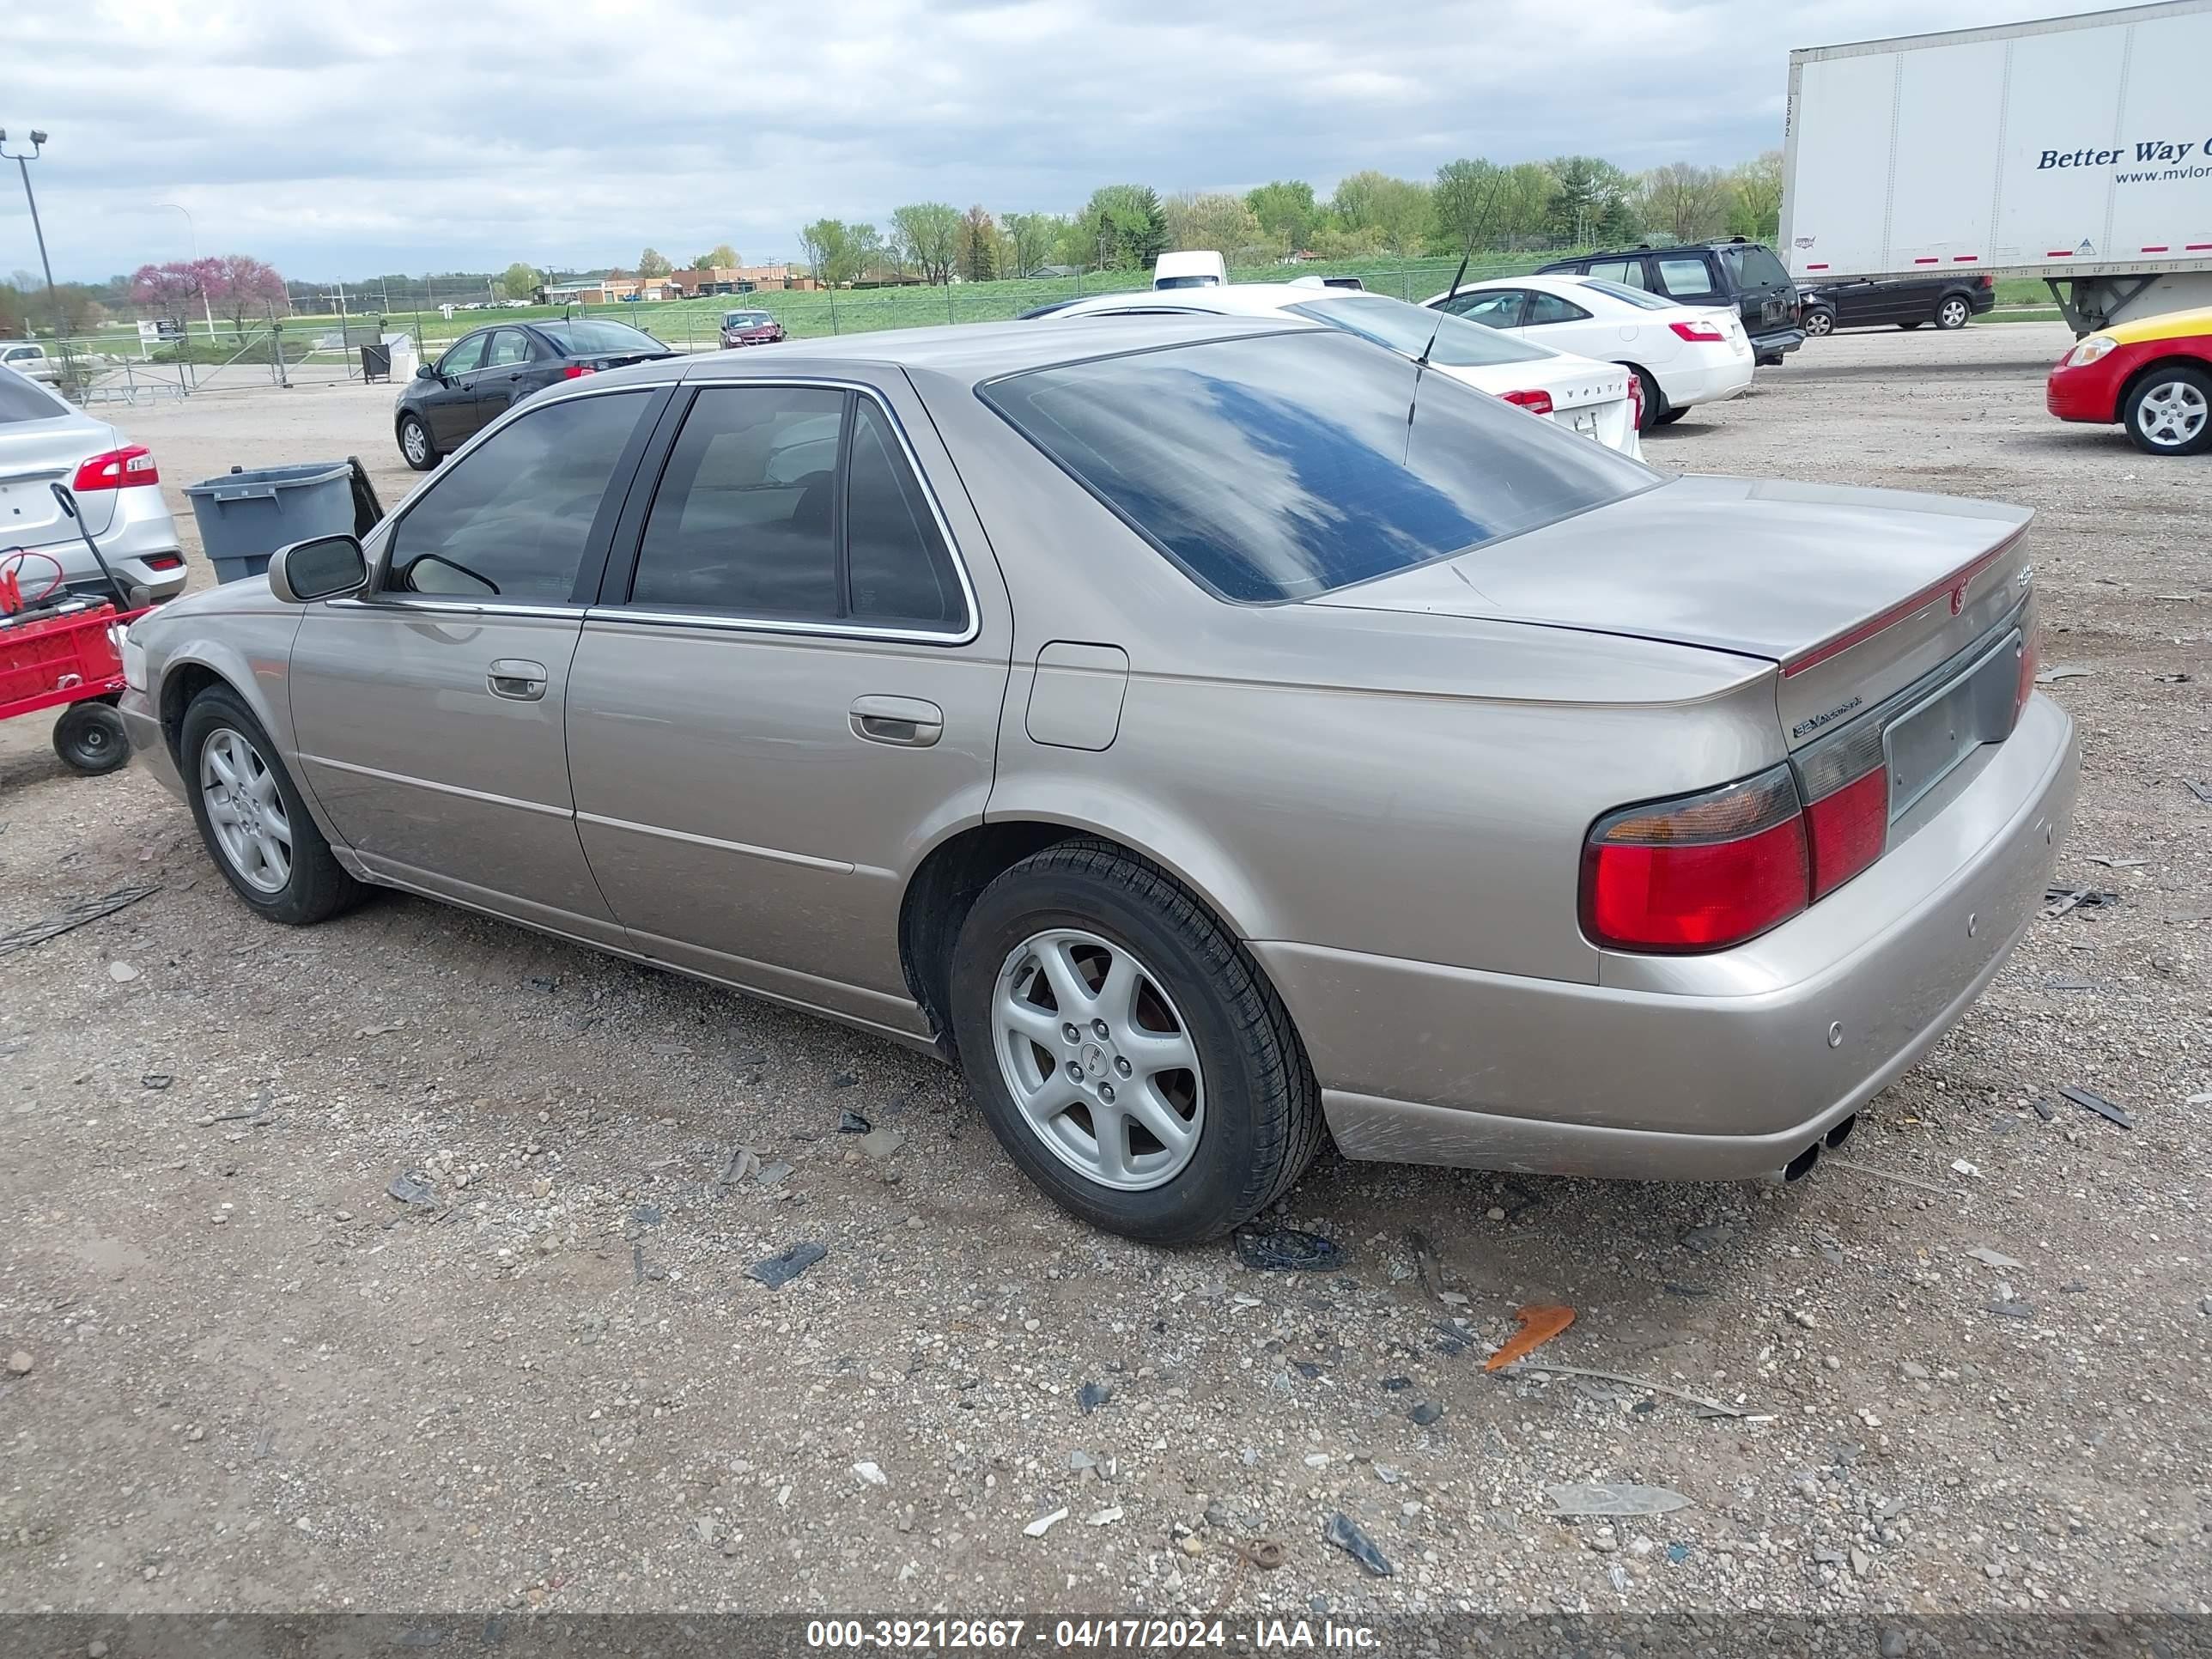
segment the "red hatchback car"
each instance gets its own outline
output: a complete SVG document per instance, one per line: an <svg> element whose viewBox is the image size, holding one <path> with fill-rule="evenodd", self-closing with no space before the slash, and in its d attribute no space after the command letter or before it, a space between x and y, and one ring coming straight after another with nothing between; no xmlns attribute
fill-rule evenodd
<svg viewBox="0 0 2212 1659"><path fill-rule="evenodd" d="M772 315L764 310L730 310L722 317L720 331L721 345L726 349L781 342L786 338L785 331Z"/></svg>
<svg viewBox="0 0 2212 1659"><path fill-rule="evenodd" d="M2212 450L2212 307L2172 313L2120 324L2085 337L2051 370L2045 403L2050 412L2063 421L2122 425L2139 449L2158 455L2189 455Z"/></svg>

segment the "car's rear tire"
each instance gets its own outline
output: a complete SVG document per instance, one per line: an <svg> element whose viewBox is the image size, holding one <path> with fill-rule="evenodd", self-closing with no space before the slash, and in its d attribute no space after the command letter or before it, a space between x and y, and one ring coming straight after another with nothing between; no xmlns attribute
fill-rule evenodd
<svg viewBox="0 0 2212 1659"><path fill-rule="evenodd" d="M127 763L131 754L127 732L119 713L106 701L88 701L69 705L58 719L52 738L58 757L73 769L85 775L97 775L117 770Z"/></svg>
<svg viewBox="0 0 2212 1659"><path fill-rule="evenodd" d="M1939 330L1948 331L1963 327L1971 320L1972 310L1970 304L1964 297L1954 295L1946 298L1938 305L1933 321Z"/></svg>
<svg viewBox="0 0 2212 1659"><path fill-rule="evenodd" d="M426 423L417 416L410 413L400 419L396 434L403 458L413 470L426 471L434 469L442 458L435 446Z"/></svg>
<svg viewBox="0 0 2212 1659"><path fill-rule="evenodd" d="M196 824L216 866L242 900L266 919L297 927L321 921L356 902L366 890L340 866L278 757L276 746L246 705L228 686L216 685L200 692L186 710L180 729L179 767Z"/></svg>
<svg viewBox="0 0 2212 1659"><path fill-rule="evenodd" d="M1050 846L1003 872L975 902L955 945L950 983L953 1030L970 1088L1001 1146L1017 1165L1061 1206L1097 1227L1148 1243L1178 1245L1223 1234L1272 1205L1291 1188L1319 1146L1323 1127L1317 1085L1286 1012L1247 950L1179 883L1160 868L1105 842L1080 838Z"/></svg>
<svg viewBox="0 0 2212 1659"><path fill-rule="evenodd" d="M1835 327L1835 317L1832 311L1826 307L1811 307L1803 312L1802 325L1806 334L1811 337L1821 337L1832 334Z"/></svg>
<svg viewBox="0 0 2212 1659"><path fill-rule="evenodd" d="M1646 432L1668 420L1671 406L1656 378L1640 366L1631 364L1630 368L1638 382L1641 401L1641 417L1638 423L1638 432Z"/></svg>
<svg viewBox="0 0 2212 1659"><path fill-rule="evenodd" d="M2191 456L2212 449L2212 374L2186 364L2174 363L2154 368L2129 389L2122 410L2122 421L2132 441L2144 453L2162 456Z"/></svg>

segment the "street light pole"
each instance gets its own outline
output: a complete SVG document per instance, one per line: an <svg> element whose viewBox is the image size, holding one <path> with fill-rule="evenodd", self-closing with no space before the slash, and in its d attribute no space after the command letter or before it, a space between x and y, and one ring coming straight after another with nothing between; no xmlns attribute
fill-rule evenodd
<svg viewBox="0 0 2212 1659"><path fill-rule="evenodd" d="M155 206L179 211L187 219L189 242L195 274L194 280L199 283L203 300L204 314L212 349L215 333L210 303L204 282L200 278L198 270L196 222L189 210L180 204L173 203L161 203Z"/></svg>
<svg viewBox="0 0 2212 1659"><path fill-rule="evenodd" d="M57 345L69 356L63 341L63 316L58 291L54 283L34 197L27 172L27 161L39 158L43 144L49 139L46 132L33 130L27 135L31 148L27 153L5 151L6 131L0 128L0 159L17 159L33 223L52 312Z"/></svg>

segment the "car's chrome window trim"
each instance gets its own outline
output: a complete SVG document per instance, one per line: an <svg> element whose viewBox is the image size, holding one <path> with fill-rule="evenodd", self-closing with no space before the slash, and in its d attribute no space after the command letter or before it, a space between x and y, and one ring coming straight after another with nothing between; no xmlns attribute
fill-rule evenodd
<svg viewBox="0 0 2212 1659"><path fill-rule="evenodd" d="M651 624L703 627L726 631L764 632L886 640L952 646L972 643L981 633L981 609L965 556L927 474L898 415L879 387L863 380L823 376L732 374L717 372L695 379L687 374L680 383L687 391L720 387L830 390L869 398L890 424L908 468L921 489L952 563L963 600L965 623L960 629L902 628L890 624L872 624L849 618L816 620L775 617L719 611L662 611L635 606L625 601L588 607L590 620L626 620ZM635 581L636 555L630 559L631 578Z"/></svg>
<svg viewBox="0 0 2212 1659"><path fill-rule="evenodd" d="M393 611L453 615L535 617L580 620L586 615L586 608L566 603L538 605L509 602L481 603L466 600L439 600L403 592L380 592L374 597L345 596L324 602L331 608L382 612Z"/></svg>

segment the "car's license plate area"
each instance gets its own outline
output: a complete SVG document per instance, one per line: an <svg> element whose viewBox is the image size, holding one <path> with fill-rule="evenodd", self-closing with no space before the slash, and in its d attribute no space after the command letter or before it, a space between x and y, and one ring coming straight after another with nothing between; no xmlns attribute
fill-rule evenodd
<svg viewBox="0 0 2212 1659"><path fill-rule="evenodd" d="M1966 670L1889 724L1883 735L1890 779L1890 820L1901 817L1970 754L1984 743L2002 741L2008 732L2017 686L2019 633L2014 629L1974 661Z"/></svg>
<svg viewBox="0 0 2212 1659"><path fill-rule="evenodd" d="M1584 409L1568 411L1573 431L1595 439L1599 434L1599 419L1595 410Z"/></svg>

